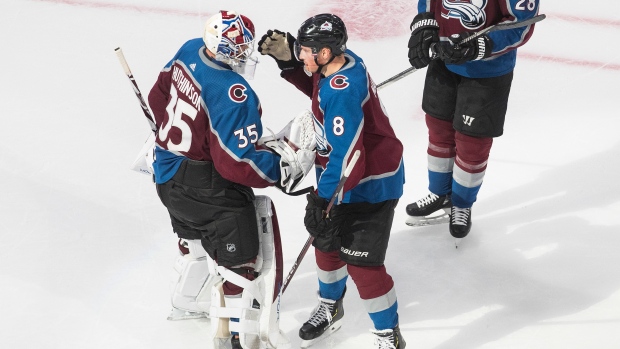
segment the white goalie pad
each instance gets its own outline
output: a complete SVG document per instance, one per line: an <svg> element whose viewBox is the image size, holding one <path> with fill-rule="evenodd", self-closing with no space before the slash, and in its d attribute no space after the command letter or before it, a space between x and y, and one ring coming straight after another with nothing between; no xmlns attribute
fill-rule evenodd
<svg viewBox="0 0 620 349"><path fill-rule="evenodd" d="M309 171L314 167L315 157L316 140L314 126L314 117L311 111L304 110L290 122L279 133L264 137L259 140L258 144L263 145L273 150L281 156L280 164L281 174L280 186L288 193L292 192L303 180Z"/></svg>
<svg viewBox="0 0 620 349"><path fill-rule="evenodd" d="M156 137L154 132L150 132L149 136L145 142L142 148L138 154L131 167L131 169L140 173L145 174L151 176L154 174L153 166L154 156L154 149Z"/></svg>
<svg viewBox="0 0 620 349"><path fill-rule="evenodd" d="M214 272L215 268L215 263L207 254L201 244L200 240L188 240L182 239L189 251L188 254L177 257L174 268L176 272L175 277L171 300L173 309L167 320L178 320L208 317L208 312L211 306L211 288L222 278Z"/></svg>
<svg viewBox="0 0 620 349"><path fill-rule="evenodd" d="M284 334L279 330L279 312L280 292L283 280L281 247L279 231L270 198L266 196L256 196L255 203L259 232L260 247L255 270L259 275L255 280L251 281L226 268L218 266L217 271L225 280L243 288L242 296L233 297L224 296L220 282L212 288L210 314L212 330L211 334L213 338L216 349L220 348L230 336L230 332L238 332L242 347L248 349L285 349L290 347L290 343ZM230 318L239 319L231 322Z"/></svg>

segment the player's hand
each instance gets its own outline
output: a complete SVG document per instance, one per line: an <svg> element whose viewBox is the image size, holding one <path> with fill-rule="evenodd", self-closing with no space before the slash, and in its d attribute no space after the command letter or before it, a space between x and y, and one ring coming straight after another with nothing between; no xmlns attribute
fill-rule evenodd
<svg viewBox="0 0 620 349"><path fill-rule="evenodd" d="M448 64L462 64L468 61L479 60L489 57L493 48L493 42L486 34L465 42L465 40L473 34L467 32L450 36L449 41L442 41L432 46L433 52L436 54L437 58L442 60Z"/></svg>
<svg viewBox="0 0 620 349"><path fill-rule="evenodd" d="M430 45L439 41L439 27L433 13L427 12L417 14L411 24L410 29L412 30L408 45L409 49L408 55L410 64L417 69L420 69L426 67L432 59L432 54L430 51Z"/></svg>
<svg viewBox="0 0 620 349"><path fill-rule="evenodd" d="M276 29L272 30L268 30L266 34L262 36L262 37L258 43L258 51L263 55L268 55L275 59L278 66L281 70L291 69L304 63L297 61L293 54L295 39L289 32L285 33Z"/></svg>
<svg viewBox="0 0 620 349"><path fill-rule="evenodd" d="M306 211L304 219L304 224L308 232L315 237L322 235L327 231L331 222L330 218L325 216L325 211L328 205L328 201L326 199L319 197L314 191L306 195L307 199Z"/></svg>

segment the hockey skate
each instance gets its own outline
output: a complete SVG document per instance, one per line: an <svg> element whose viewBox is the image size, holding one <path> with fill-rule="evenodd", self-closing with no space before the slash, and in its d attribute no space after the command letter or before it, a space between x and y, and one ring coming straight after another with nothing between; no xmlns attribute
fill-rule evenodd
<svg viewBox="0 0 620 349"><path fill-rule="evenodd" d="M241 347L240 339L238 335L235 335L231 336L231 349L243 349L242 345Z"/></svg>
<svg viewBox="0 0 620 349"><path fill-rule="evenodd" d="M460 208L452 205L451 212L451 217L449 226L450 234L454 237L458 239L464 238L470 231L472 223L471 220L471 208Z"/></svg>
<svg viewBox="0 0 620 349"><path fill-rule="evenodd" d="M405 223L410 226L422 226L448 223L450 215L450 207L452 206L450 194L439 196L433 193L430 193L425 197L411 204L407 205L406 210L408 216Z"/></svg>
<svg viewBox="0 0 620 349"><path fill-rule="evenodd" d="M319 304L314 310L309 319L299 330L299 335L302 340L301 344L301 348L307 348L313 344L327 337L337 330L341 327L341 320L344 314L343 304L344 292L340 299L336 300L331 300L319 297Z"/></svg>
<svg viewBox="0 0 620 349"><path fill-rule="evenodd" d="M370 330L375 336L375 349L405 349L406 343L402 336L398 324L394 329L380 330Z"/></svg>

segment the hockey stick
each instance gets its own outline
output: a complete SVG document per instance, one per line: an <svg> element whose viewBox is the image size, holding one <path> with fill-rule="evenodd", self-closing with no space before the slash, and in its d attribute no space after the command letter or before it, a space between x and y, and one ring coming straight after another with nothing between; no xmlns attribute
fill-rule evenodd
<svg viewBox="0 0 620 349"><path fill-rule="evenodd" d="M324 217L328 217L329 214L337 198L345 183L353 169L360 155L360 151L356 150L353 155L349 163L346 168L344 173L339 182L324 213ZM315 237L311 235L307 240L283 284L281 293L284 293L291 279L295 273L313 241Z"/></svg>
<svg viewBox="0 0 620 349"><path fill-rule="evenodd" d="M140 103L142 109L153 132L155 133L157 132L157 128L155 124L154 119L148 108L147 104L143 98L141 93L126 60L120 47L115 49L115 51L120 63L124 69L125 73L129 79L133 89Z"/></svg>
<svg viewBox="0 0 620 349"><path fill-rule="evenodd" d="M496 24L479 31L461 41L460 43L468 42L478 37L487 33L499 30L505 30L517 28L527 26L541 21L546 18L546 14L541 14L525 20L514 22L508 22Z"/></svg>
<svg viewBox="0 0 620 349"><path fill-rule="evenodd" d="M463 40L462 42L467 42L487 33L499 30L504 30L517 28L530 25L541 21L546 18L546 14L541 14L526 20L514 22L501 23L494 25L488 27L478 32L476 32L472 35ZM378 89L388 84L392 83L401 79L405 77L418 70L414 66L407 69L376 85Z"/></svg>

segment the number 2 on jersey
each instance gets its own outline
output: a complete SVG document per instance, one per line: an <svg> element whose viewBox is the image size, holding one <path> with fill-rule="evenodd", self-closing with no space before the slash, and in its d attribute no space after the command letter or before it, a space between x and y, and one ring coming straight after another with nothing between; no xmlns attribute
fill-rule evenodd
<svg viewBox="0 0 620 349"><path fill-rule="evenodd" d="M525 10L525 6L527 6L527 9L527 10L532 11L535 9L536 5L534 0L519 0L516 5L515 8L518 10ZM527 5L526 5L523 4L527 2Z"/></svg>

